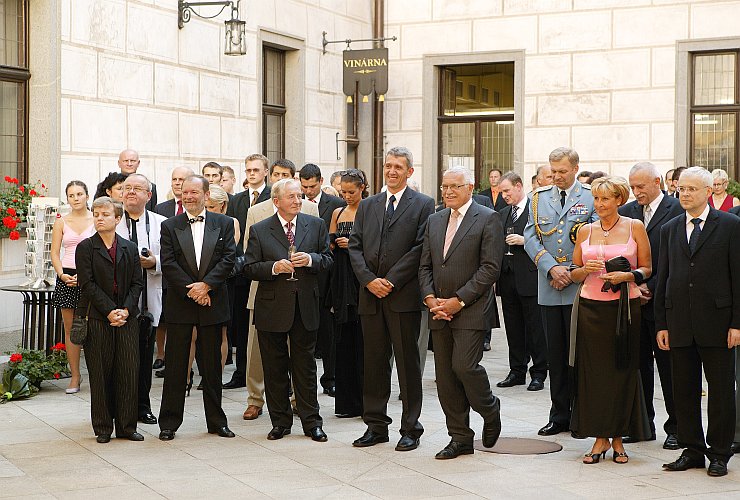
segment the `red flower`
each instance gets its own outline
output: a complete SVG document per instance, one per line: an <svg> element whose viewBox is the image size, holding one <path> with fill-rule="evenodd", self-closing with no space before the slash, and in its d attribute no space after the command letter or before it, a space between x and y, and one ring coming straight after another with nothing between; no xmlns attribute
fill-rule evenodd
<svg viewBox="0 0 740 500"><path fill-rule="evenodd" d="M10 231L9 235L9 239L12 240L19 240L20 238L20 234L18 231L12 230L14 231Z"/></svg>
<svg viewBox="0 0 740 500"><path fill-rule="evenodd" d="M12 178L10 181L11 183L18 184L19 182L17 178Z"/></svg>
<svg viewBox="0 0 740 500"><path fill-rule="evenodd" d="M11 207L7 209L7 214L10 216L15 217L17 214L16 210L13 208Z"/></svg>
<svg viewBox="0 0 740 500"><path fill-rule="evenodd" d="M43 184L41 184L41 188L45 189L47 187Z"/></svg>
<svg viewBox="0 0 740 500"><path fill-rule="evenodd" d="M56 217L56 218L60 218L62 217L61 213L57 212Z"/></svg>
<svg viewBox="0 0 740 500"><path fill-rule="evenodd" d="M8 228L11 229L15 229L16 225L17 227L17 222L15 218L8 216L3 218L3 225Z"/></svg>
<svg viewBox="0 0 740 500"><path fill-rule="evenodd" d="M17 199L13 199L13 203L18 203L18 200Z"/></svg>
<svg viewBox="0 0 740 500"><path fill-rule="evenodd" d="M52 350L57 351L62 350L66 350L66 346L65 344L60 342L60 343L55 344L52 348Z"/></svg>
<svg viewBox="0 0 740 500"><path fill-rule="evenodd" d="M12 182L12 178L11 177L6 175L5 177L5 181L8 182Z"/></svg>
<svg viewBox="0 0 740 500"><path fill-rule="evenodd" d="M60 373L56 372L58 373L54 373L54 375L53 375L55 379L59 379L60 377Z"/></svg>
<svg viewBox="0 0 740 500"><path fill-rule="evenodd" d="M37 192L33 189L31 189L29 193L32 196L36 196L37 194Z"/></svg>
<svg viewBox="0 0 740 500"><path fill-rule="evenodd" d="M15 353L10 356L10 362L14 363L18 363L21 362L23 358L21 354L17 353Z"/></svg>
<svg viewBox="0 0 740 500"><path fill-rule="evenodd" d="M25 192L25 188L24 186L20 186L19 189L21 192Z"/></svg>

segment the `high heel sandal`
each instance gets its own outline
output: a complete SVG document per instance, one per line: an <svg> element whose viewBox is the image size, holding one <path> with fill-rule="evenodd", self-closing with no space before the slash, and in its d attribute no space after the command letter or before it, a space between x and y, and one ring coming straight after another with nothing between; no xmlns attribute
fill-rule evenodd
<svg viewBox="0 0 740 500"><path fill-rule="evenodd" d="M629 459L629 457L626 452L617 452L615 449L613 452L613 462L619 464L624 464L628 463ZM624 461L618 461L617 459L619 458L624 458L628 459Z"/></svg>
<svg viewBox="0 0 740 500"><path fill-rule="evenodd" d="M192 388L193 384L193 380L194 372L195 371L191 370L189 380L186 386L186 396L190 397L190 392Z"/></svg>
<svg viewBox="0 0 740 500"><path fill-rule="evenodd" d="M603 458L605 459L606 453L610 448L610 446L602 451L595 453L591 452L584 455L584 460L581 462L588 465L599 463L600 459ZM587 457L591 459L591 461L586 461Z"/></svg>
<svg viewBox="0 0 740 500"><path fill-rule="evenodd" d="M69 394L67 395L79 393L81 389L81 385L83 381L83 377L81 375L77 386L75 387L69 387L65 389L65 394Z"/></svg>

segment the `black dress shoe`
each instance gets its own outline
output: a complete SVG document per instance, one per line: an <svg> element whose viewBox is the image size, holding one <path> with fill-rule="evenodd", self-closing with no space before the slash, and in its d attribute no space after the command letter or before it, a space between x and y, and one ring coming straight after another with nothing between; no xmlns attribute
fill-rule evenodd
<svg viewBox="0 0 740 500"><path fill-rule="evenodd" d="M325 442L329 439L323 430L321 426L316 426L308 431L304 431L304 435L308 436L314 441L321 442Z"/></svg>
<svg viewBox="0 0 740 500"><path fill-rule="evenodd" d="M155 377L158 378L164 378L165 374L165 371L163 367L162 369L156 370L154 373Z"/></svg>
<svg viewBox="0 0 740 500"><path fill-rule="evenodd" d="M279 426L274 426L268 434L267 439L270 440L277 440L282 439L286 435L290 434L291 432L290 428Z"/></svg>
<svg viewBox="0 0 740 500"><path fill-rule="evenodd" d="M453 441L451 441L446 447L435 455L435 458L440 460L453 459L461 455L469 455L474 453L474 449L472 445Z"/></svg>
<svg viewBox="0 0 740 500"><path fill-rule="evenodd" d="M325 387L323 390L323 394L325 394L331 397L335 397L336 393L336 391L335 386L328 386L330 387Z"/></svg>
<svg viewBox="0 0 740 500"><path fill-rule="evenodd" d="M390 441L388 435L384 435L376 433L368 429L361 437L357 439L353 442L353 446L358 447L367 447L375 445L381 443L385 443Z"/></svg>
<svg viewBox="0 0 740 500"><path fill-rule="evenodd" d="M419 444L419 438L415 438L407 435L401 437L395 448L396 451L410 451L418 448Z"/></svg>
<svg viewBox="0 0 740 500"><path fill-rule="evenodd" d="M511 387L519 385L524 385L526 381L524 376L518 376L510 372L505 379L497 383L497 387L505 388L506 387Z"/></svg>
<svg viewBox="0 0 740 500"><path fill-rule="evenodd" d="M640 439L634 436L624 436L623 439L623 443L630 444L645 441L654 441L656 440L656 436L657 435L653 434L652 435L645 439Z"/></svg>
<svg viewBox="0 0 740 500"><path fill-rule="evenodd" d="M363 416L359 413L339 413L335 414L336 419L337 418L351 418L359 417Z"/></svg>
<svg viewBox="0 0 740 500"><path fill-rule="evenodd" d="M677 435L669 433L664 441L663 448L669 450L677 450L681 448L678 442Z"/></svg>
<svg viewBox="0 0 740 500"><path fill-rule="evenodd" d="M544 382L543 380L538 378L533 378L527 388L528 391L539 391L544 389Z"/></svg>
<svg viewBox="0 0 740 500"><path fill-rule="evenodd" d="M550 422L538 431L538 435L545 436L549 436L558 434L567 430L568 429L564 426L554 422Z"/></svg>
<svg viewBox="0 0 740 500"><path fill-rule="evenodd" d="M491 346L490 343L486 342L484 342L483 347L483 351L487 352L491 350Z"/></svg>
<svg viewBox="0 0 740 500"><path fill-rule="evenodd" d="M482 442L483 446L487 448L491 448L495 445L499 438L501 431L501 427L500 412L497 412L495 418L490 421L491 422L484 423L482 434ZM453 441L451 444L455 442Z"/></svg>
<svg viewBox="0 0 740 500"><path fill-rule="evenodd" d="M96 438L97 442L102 444L110 442L111 438L111 434L99 434Z"/></svg>
<svg viewBox="0 0 740 500"><path fill-rule="evenodd" d="M163 359L156 358L153 364L152 369L157 370L164 368L165 364Z"/></svg>
<svg viewBox="0 0 740 500"><path fill-rule="evenodd" d="M218 434L220 437L231 438L235 437L235 434L226 426L220 427L222 428L208 430L209 435L210 434Z"/></svg>
<svg viewBox="0 0 740 500"><path fill-rule="evenodd" d="M719 459L710 459L710 464L707 470L707 475L714 477L719 477L727 475L727 465L726 461Z"/></svg>
<svg viewBox="0 0 740 500"><path fill-rule="evenodd" d="M139 416L138 421L143 423L146 424L157 424L158 421L156 417L150 411Z"/></svg>
<svg viewBox="0 0 740 500"><path fill-rule="evenodd" d="M740 442L733 442L731 446L731 450L733 454L737 454L740 453Z"/></svg>
<svg viewBox="0 0 740 500"><path fill-rule="evenodd" d="M240 380L235 380L233 377L229 382L225 383L222 385L223 389L233 389L242 388L246 386L245 382Z"/></svg>
<svg viewBox="0 0 740 500"><path fill-rule="evenodd" d="M159 439L165 441L169 440L173 440L175 437L175 431L173 430L161 430L159 434Z"/></svg>
<svg viewBox="0 0 740 500"><path fill-rule="evenodd" d="M132 441L144 441L144 436L141 434L137 432L130 433L132 434L121 436L116 436L121 439L126 439Z"/></svg>
<svg viewBox="0 0 740 500"><path fill-rule="evenodd" d="M703 457L700 459L693 459L685 455L681 455L676 461L662 465L663 468L668 471L685 471L689 469L696 468L705 468L705 462Z"/></svg>

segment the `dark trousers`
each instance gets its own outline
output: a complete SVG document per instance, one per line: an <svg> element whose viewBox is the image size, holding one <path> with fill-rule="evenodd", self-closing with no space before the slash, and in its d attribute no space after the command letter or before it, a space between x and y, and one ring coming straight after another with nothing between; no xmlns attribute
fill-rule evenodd
<svg viewBox="0 0 740 500"><path fill-rule="evenodd" d="M128 322L122 327L113 327L106 321L90 318L88 336L85 345L85 359L87 364L91 395L91 419L95 435L112 434L115 426L115 432L118 437L128 436L137 430L137 395L139 364L138 337L138 325L136 320Z"/></svg>
<svg viewBox="0 0 740 500"><path fill-rule="evenodd" d="M363 336L359 318L336 326L337 331L336 354L336 382L335 413L356 416L361 416L363 412L363 389L364 371Z"/></svg>
<svg viewBox="0 0 740 500"><path fill-rule="evenodd" d="M548 365L550 376L551 408L549 420L567 428L570 424L571 410L571 398L573 393L568 374L568 365L570 330L570 324L572 305L564 306L540 306L547 341Z"/></svg>
<svg viewBox="0 0 740 500"><path fill-rule="evenodd" d="M159 419L160 429L177 431L183 420L186 384L188 376L188 363L193 327L197 328L196 350L199 372L202 378L204 407L208 431L216 430L227 425L227 419L222 409L221 351L222 325L214 325L202 326L190 324L181 324L169 322L166 353L165 377ZM174 313L170 310L170 320Z"/></svg>
<svg viewBox="0 0 740 500"><path fill-rule="evenodd" d="M139 360L138 391L138 416L140 417L147 413L151 412L150 393L152 382L152 370L151 366L154 353L154 349L156 336L156 327L153 326L144 331L139 330L138 344Z"/></svg>
<svg viewBox="0 0 740 500"><path fill-rule="evenodd" d="M316 365L314 354L317 332L306 330L301 319L297 300L293 324L289 332L273 332L258 330L258 336L265 382L265 395L272 425L290 428L294 419L289 394L291 382L291 375L296 398L296 407L305 432L323 424L319 411L317 396Z"/></svg>
<svg viewBox="0 0 740 500"><path fill-rule="evenodd" d="M643 316L641 321L640 344L640 369L644 398L652 433L655 434L654 381L655 364L657 364L659 377L661 384L664 401L668 417L663 427L666 434L676 434L677 430L671 371L670 352L659 349L657 343L655 325L654 321L647 319Z"/></svg>
<svg viewBox="0 0 740 500"><path fill-rule="evenodd" d="M243 281L238 281L238 277L234 289L234 299L232 311L232 319L231 323L232 331L232 342L236 347L235 370L232 376L232 380L246 384L247 344L249 325L249 312L247 308L247 303L249 295L249 280L245 286L243 286Z"/></svg>
<svg viewBox="0 0 740 500"><path fill-rule="evenodd" d="M336 341L333 315L329 308L320 307L320 322L319 329L317 333L317 348L321 353L324 371L320 379L321 386L326 389L335 386L336 354Z"/></svg>
<svg viewBox="0 0 740 500"><path fill-rule="evenodd" d="M365 374L363 390L364 420L370 430L381 435L388 435L388 427L392 420L387 414L387 404L390 397L391 375L391 356L395 353L395 358L402 401L402 412L400 431L401 436L408 435L413 438L419 438L423 432L423 428L419 421L422 405L421 373L418 346L418 338L420 330L420 311L400 313L392 311L387 300L380 300L378 304L378 313L361 315L361 322L364 339L364 366Z"/></svg>
<svg viewBox="0 0 740 500"><path fill-rule="evenodd" d="M469 414L471 408L482 416L485 421L491 421L500 410L500 401L492 394L486 370L479 364L483 356L482 343L486 331L453 329L447 324L442 329L432 330L435 349L434 354L437 389L441 406L445 415L448 432L453 441L472 445L475 433L470 427Z"/></svg>
<svg viewBox="0 0 740 500"><path fill-rule="evenodd" d="M505 328L509 350L509 361L510 371L517 376L522 378L526 377L528 361L532 360L530 375L532 379L538 378L544 381L547 375L547 343L542 322L542 317L536 296L520 296L516 291L513 273L505 273L499 280L498 284L501 291L501 297Z"/></svg>
<svg viewBox="0 0 740 500"><path fill-rule="evenodd" d="M672 371L679 444L687 448L684 454L697 459L705 456L711 459L729 460L732 455L731 448L735 430L735 370L733 349L722 347L702 347L695 344L688 347L671 347L670 351ZM708 384L708 428L705 442L702 420L701 398L702 384L702 367Z"/></svg>

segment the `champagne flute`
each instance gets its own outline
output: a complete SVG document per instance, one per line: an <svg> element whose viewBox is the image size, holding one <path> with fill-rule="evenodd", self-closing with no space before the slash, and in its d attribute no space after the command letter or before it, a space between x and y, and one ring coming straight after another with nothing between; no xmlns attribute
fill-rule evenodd
<svg viewBox="0 0 740 500"><path fill-rule="evenodd" d="M292 257L297 251L295 245L290 244L288 251L288 259L290 260ZM286 281L297 281L298 279L294 277L294 271L291 272L291 277L286 279L288 280Z"/></svg>
<svg viewBox="0 0 740 500"><path fill-rule="evenodd" d="M605 261L605 241L603 240L599 240L598 242L597 255L597 259L601 261L603 265ZM600 275L605 273L605 271L603 267L602 269L599 273Z"/></svg>
<svg viewBox="0 0 740 500"><path fill-rule="evenodd" d="M512 234L514 234L514 227L507 227L506 229L506 233L507 237ZM511 247L508 243L507 246L507 252L503 255L512 256L514 255L511 251Z"/></svg>

